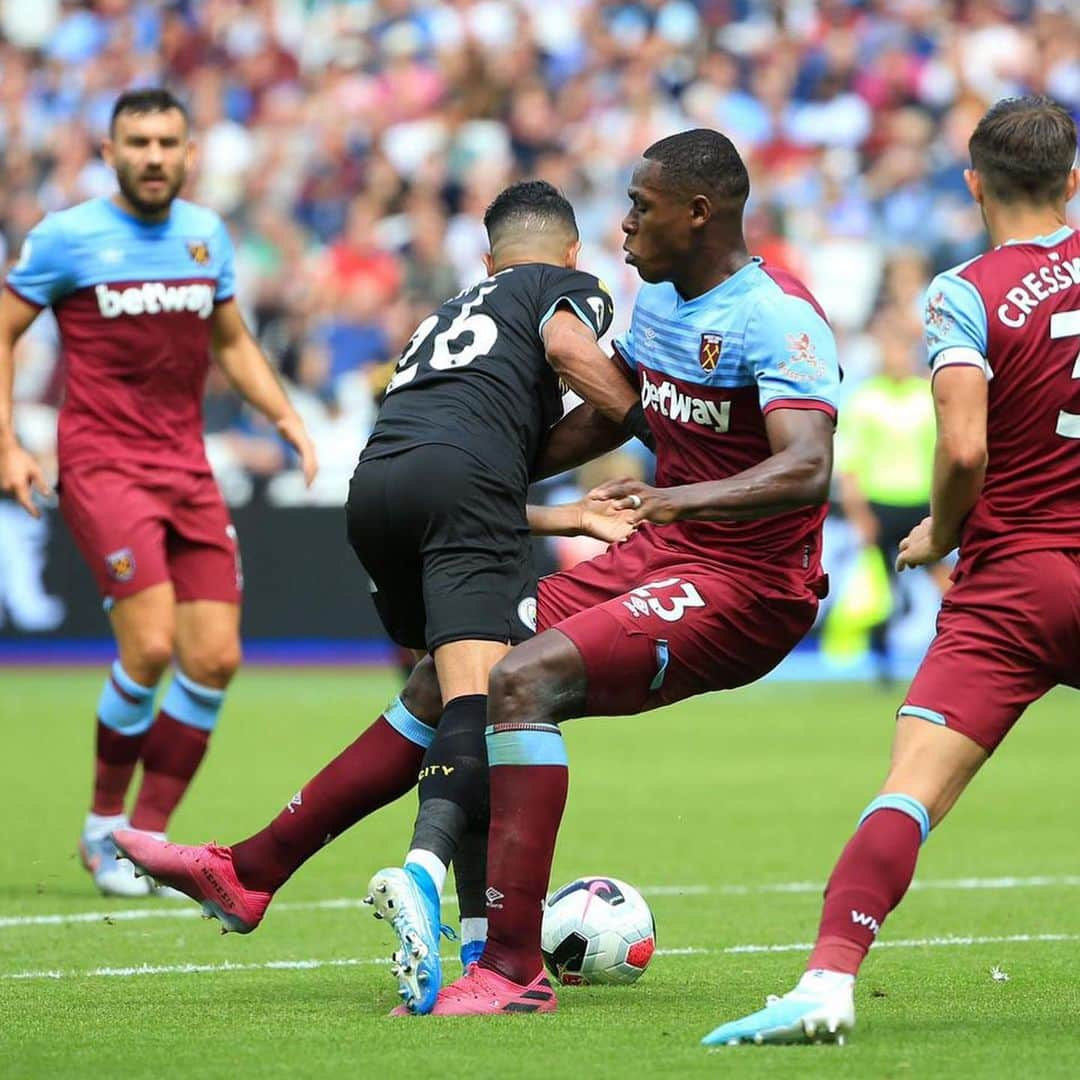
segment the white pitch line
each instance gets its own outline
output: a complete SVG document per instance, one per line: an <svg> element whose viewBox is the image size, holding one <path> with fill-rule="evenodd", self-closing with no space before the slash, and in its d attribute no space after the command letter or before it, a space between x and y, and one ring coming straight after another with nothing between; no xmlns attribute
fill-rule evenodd
<svg viewBox="0 0 1080 1080"><path fill-rule="evenodd" d="M390 964L388 959L375 959L344 958L325 960L273 961L258 963L236 963L228 961L216 964L143 965L128 967L103 967L80 971L47 970L0 974L1 980L20 980L104 977L128 977L146 975L219 973L258 970L310 970L325 967L348 967L385 964Z"/></svg>
<svg viewBox="0 0 1080 1080"><path fill-rule="evenodd" d="M201 912L197 907L167 900L166 905L159 906L85 912L0 917L0 929L25 927L166 919L190 919L200 917ZM274 912L360 909L366 906L360 897L340 897L317 901L286 901L273 904ZM713 891L705 885L670 885L666 886L645 887L641 891L646 895L660 896L677 895L703 895ZM456 896L443 897L443 906L457 906Z"/></svg>
<svg viewBox="0 0 1080 1080"><path fill-rule="evenodd" d="M189 919L199 917L199 908L169 901L159 905L136 908L36 915L0 916L0 930L25 927L168 919ZM768 894L820 894L825 886L819 882L798 881L752 885L727 884L716 886L697 884L655 885L642 887L640 891L647 896L744 896ZM999 890L1033 888L1080 887L1080 875L1026 876L916 880L910 890ZM273 905L274 912L360 909L364 904L358 897L340 897L316 901L283 901ZM456 906L456 898L448 895L443 902L447 906Z"/></svg>
<svg viewBox="0 0 1080 1080"><path fill-rule="evenodd" d="M144 965L129 967L102 967L85 970L42 970L0 974L0 980L13 981L108 977L128 977L185 974L226 973L262 970L314 970L326 967L351 967L388 964L387 960L380 958L336 958L325 960L283 960L248 963L225 962L213 964ZM978 945L1020 943L1055 943L1080 941L1080 934L1045 933L990 936L947 936L879 942L872 948L970 947ZM656 956L676 958L694 956L798 952L809 951L812 943L791 943L787 944L743 944L714 949L695 947L657 949Z"/></svg>

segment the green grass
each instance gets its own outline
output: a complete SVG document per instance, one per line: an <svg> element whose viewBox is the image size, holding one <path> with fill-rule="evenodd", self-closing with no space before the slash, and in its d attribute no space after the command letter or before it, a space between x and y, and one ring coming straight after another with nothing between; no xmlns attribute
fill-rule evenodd
<svg viewBox="0 0 1080 1080"><path fill-rule="evenodd" d="M896 698L859 686L767 685L709 697L639 719L584 721L567 728L572 768L570 803L556 860L555 884L585 873L607 873L641 885L707 886L710 892L651 897L662 949L707 948L712 954L660 955L635 988L562 990L557 1015L473 1021L386 1018L395 996L388 973L373 963L294 970L220 970L223 964L375 959L390 950L386 930L360 910L310 908L312 900L359 896L372 869L400 858L415 804L406 798L331 845L290 881L256 935L220 937L210 923L180 918L4 925L5 917L130 910L138 904L97 897L74 855L91 770L92 710L100 672L0 673L3 816L0 851L0 1077L363 1076L381 1064L390 1076L592 1077L717 1075L859 1077L1073 1076L1080 1019L1080 918L1077 889L1062 881L1014 888L924 888L914 892L881 933L883 943L949 936L1065 935L1068 940L883 948L870 956L857 992L859 1025L848 1047L701 1049L697 1040L716 1023L758 1006L765 992L786 990L802 967L801 950L756 955L720 951L743 944L792 944L812 940L819 909L818 892L734 892L724 887L822 881L884 771ZM233 841L263 824L307 777L375 716L396 689L391 677L368 673L249 670L237 680L204 770L172 826L176 839ZM1077 875L1075 699L1059 691L1033 709L921 857L919 880ZM209 972L104 977L88 971L142 965L214 965ZM48 970L64 977L12 980L5 975ZM1006 983L990 979L996 963L1011 976Z"/></svg>

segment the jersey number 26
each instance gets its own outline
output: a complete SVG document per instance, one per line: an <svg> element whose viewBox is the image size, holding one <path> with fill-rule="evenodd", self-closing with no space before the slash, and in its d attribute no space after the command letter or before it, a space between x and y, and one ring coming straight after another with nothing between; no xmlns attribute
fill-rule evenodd
<svg viewBox="0 0 1080 1080"><path fill-rule="evenodd" d="M489 315L473 312L498 285L492 280L477 286L474 297L462 304L459 314L451 321L448 327L434 338L429 365L436 370L449 370L468 365L478 357L488 354L496 343L498 331L496 323ZM419 365L413 358L439 323L438 315L432 314L419 325L398 362L395 373L387 386L387 394L411 382L416 375ZM451 346L457 344L470 333L473 340L456 351L451 351Z"/></svg>

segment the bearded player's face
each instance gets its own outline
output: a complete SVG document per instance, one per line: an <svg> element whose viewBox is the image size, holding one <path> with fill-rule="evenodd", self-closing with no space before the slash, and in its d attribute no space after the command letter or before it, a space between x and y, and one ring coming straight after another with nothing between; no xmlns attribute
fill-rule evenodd
<svg viewBox="0 0 1080 1080"><path fill-rule="evenodd" d="M106 160L115 171L121 192L137 213L148 216L158 215L166 211L183 186L191 163L193 147L189 139L186 120L178 109L143 113L123 112L116 119L114 128L104 147Z"/></svg>

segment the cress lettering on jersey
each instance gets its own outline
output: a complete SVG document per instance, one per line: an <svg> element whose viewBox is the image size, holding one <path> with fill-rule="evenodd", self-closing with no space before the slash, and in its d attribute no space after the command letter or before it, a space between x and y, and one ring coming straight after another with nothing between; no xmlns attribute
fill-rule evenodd
<svg viewBox="0 0 1080 1080"><path fill-rule="evenodd" d="M928 288L924 324L932 371L959 364L981 368L990 381L987 425L988 463L983 490L962 531L958 572L962 574L979 561L1012 553L1039 549L1080 550L1080 235L1066 226L1047 236L1004 244L937 276Z"/></svg>
<svg viewBox="0 0 1080 1080"><path fill-rule="evenodd" d="M60 415L58 440L61 469L127 461L209 473L203 443L202 399L210 353L210 320L216 305L232 299L234 288L233 252L228 232L215 212L176 199L165 222L147 223L124 212L109 199L95 199L46 217L29 233L18 262L7 278L7 287L31 305L54 308L65 358L65 396Z"/></svg>
<svg viewBox="0 0 1080 1080"><path fill-rule="evenodd" d="M1007 290L1004 303L997 306L996 313L998 319L1008 327L1019 328L1024 326L1030 313L1041 303L1064 289L1080 285L1080 255L1063 261L1057 251L1049 251L1046 257L1047 261L1037 269L1024 274L1020 282Z"/></svg>
<svg viewBox="0 0 1080 1080"><path fill-rule="evenodd" d="M477 458L524 496L544 432L561 416L562 398L559 381L546 356L541 331L559 308L571 311L600 338L608 329L613 314L610 293L592 274L534 262L510 267L454 296L420 324L401 356L361 460L388 456L419 445L453 445Z"/></svg>
<svg viewBox="0 0 1080 1080"><path fill-rule="evenodd" d="M657 484L668 486L714 480L742 472L772 455L764 418L774 408L816 409L835 419L840 375L833 335L817 302L798 280L755 259L714 289L689 301L682 300L669 282L641 287L628 332L616 343L616 350L639 381L642 403L657 441ZM767 569L795 570L820 577L820 528L827 508L805 508L752 522L681 522L665 528L664 536L679 535L678 543L704 555Z"/></svg>

